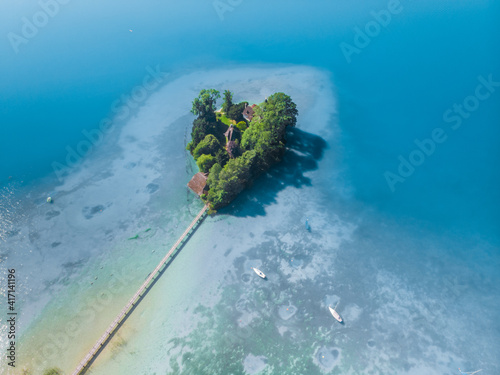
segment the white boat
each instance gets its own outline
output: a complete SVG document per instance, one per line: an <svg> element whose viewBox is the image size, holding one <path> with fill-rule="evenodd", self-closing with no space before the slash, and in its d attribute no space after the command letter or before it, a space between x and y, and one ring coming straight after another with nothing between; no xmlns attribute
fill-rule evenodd
<svg viewBox="0 0 500 375"><path fill-rule="evenodd" d="M256 268L252 268L258 276L259 276L264 279L266 278L266 276L263 272Z"/></svg>
<svg viewBox="0 0 500 375"><path fill-rule="evenodd" d="M464 375L473 375L481 371L482 371L482 369L471 372L464 372L459 368L458 368L461 374Z"/></svg>
<svg viewBox="0 0 500 375"><path fill-rule="evenodd" d="M342 323L343 321L342 317L337 313L336 309L338 305L338 302L336 306L334 307L336 308L331 308L329 305L329 309L334 318L339 322Z"/></svg>

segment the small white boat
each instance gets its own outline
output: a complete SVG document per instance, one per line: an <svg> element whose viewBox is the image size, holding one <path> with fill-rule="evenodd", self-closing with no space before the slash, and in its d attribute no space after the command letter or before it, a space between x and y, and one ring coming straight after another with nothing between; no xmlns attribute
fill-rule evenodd
<svg viewBox="0 0 500 375"><path fill-rule="evenodd" d="M458 368L461 374L464 375L473 375L481 371L482 371L482 369L471 372L464 372L459 368Z"/></svg>
<svg viewBox="0 0 500 375"><path fill-rule="evenodd" d="M334 318L339 322L342 323L343 321L342 317L337 313L336 309L338 305L338 302L336 306L334 307L336 308L331 308L329 305L329 309Z"/></svg>
<svg viewBox="0 0 500 375"><path fill-rule="evenodd" d="M258 276L259 276L264 279L266 278L266 276L263 272L256 268L252 268Z"/></svg>

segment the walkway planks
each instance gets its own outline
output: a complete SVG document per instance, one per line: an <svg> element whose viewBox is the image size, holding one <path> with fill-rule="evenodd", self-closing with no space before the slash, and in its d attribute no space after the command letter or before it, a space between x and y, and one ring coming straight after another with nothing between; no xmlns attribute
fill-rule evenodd
<svg viewBox="0 0 500 375"><path fill-rule="evenodd" d="M171 255L175 252L178 247L189 233L196 225L204 215L209 206L204 206L195 218L173 246L152 272L139 289L124 307L116 318L109 326L89 352L83 359L75 370L71 375L78 375L88 366L91 361L97 357L99 351L105 344L108 339L114 332L118 330L120 324L131 310L132 306L136 305L143 294L149 287L152 280L156 278L160 271L166 263Z"/></svg>

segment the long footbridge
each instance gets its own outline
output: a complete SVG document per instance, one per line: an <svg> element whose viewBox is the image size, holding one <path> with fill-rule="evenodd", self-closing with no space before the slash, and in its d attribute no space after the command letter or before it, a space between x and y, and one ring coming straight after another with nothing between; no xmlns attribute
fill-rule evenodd
<svg viewBox="0 0 500 375"><path fill-rule="evenodd" d="M201 222L205 215L208 206L204 206L188 227L168 252L133 296L123 308L115 319L111 323L103 334L79 364L72 375L78 375L88 368L97 357L101 350L107 343L114 333L119 329L121 324L131 312L134 306L138 304L141 298L148 290L152 285L153 280L155 279L160 275L161 271L170 258L183 242L190 234L193 229Z"/></svg>

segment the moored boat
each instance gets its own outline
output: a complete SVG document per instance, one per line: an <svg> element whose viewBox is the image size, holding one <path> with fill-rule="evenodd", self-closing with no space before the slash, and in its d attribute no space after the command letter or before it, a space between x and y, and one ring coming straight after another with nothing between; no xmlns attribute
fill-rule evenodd
<svg viewBox="0 0 500 375"><path fill-rule="evenodd" d="M342 323L343 321L342 317L340 316L336 310L338 303L337 304L334 309L333 307L332 309L329 305L329 309L332 315L338 322Z"/></svg>
<svg viewBox="0 0 500 375"><path fill-rule="evenodd" d="M258 276L259 276L264 279L266 278L266 276L263 272L256 268L252 268Z"/></svg>

